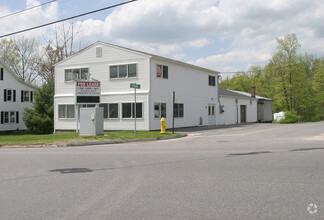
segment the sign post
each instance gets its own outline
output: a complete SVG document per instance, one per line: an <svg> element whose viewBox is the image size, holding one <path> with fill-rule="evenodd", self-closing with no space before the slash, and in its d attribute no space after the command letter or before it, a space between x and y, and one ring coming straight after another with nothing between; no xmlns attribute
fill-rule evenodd
<svg viewBox="0 0 324 220"><path fill-rule="evenodd" d="M136 109L136 89L140 89L140 84L132 83L130 84L130 88L134 88L134 117L135 115L134 121L135 125L134 123L134 136L136 136L136 118L137 114Z"/></svg>

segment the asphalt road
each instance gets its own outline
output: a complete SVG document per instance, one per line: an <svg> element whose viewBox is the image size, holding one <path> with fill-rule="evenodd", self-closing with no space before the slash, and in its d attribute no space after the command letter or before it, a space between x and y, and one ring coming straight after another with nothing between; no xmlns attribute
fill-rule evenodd
<svg viewBox="0 0 324 220"><path fill-rule="evenodd" d="M174 140L107 145L58 148L0 149L0 219L137 219L295 219L324 219L324 122L291 125L269 124L253 124L237 127L207 130L186 130L188 137Z"/></svg>

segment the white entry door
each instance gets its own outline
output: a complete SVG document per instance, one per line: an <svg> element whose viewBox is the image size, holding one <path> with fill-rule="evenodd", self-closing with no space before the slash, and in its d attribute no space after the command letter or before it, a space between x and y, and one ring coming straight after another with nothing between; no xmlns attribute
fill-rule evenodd
<svg viewBox="0 0 324 220"><path fill-rule="evenodd" d="M216 121L215 110L215 104L209 104L208 107L208 124L211 125L216 125Z"/></svg>

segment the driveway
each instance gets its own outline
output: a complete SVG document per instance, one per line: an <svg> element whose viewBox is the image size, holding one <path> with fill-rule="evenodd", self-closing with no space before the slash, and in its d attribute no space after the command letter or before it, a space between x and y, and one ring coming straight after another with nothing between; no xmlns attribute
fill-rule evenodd
<svg viewBox="0 0 324 220"><path fill-rule="evenodd" d="M324 219L324 122L287 125L275 124L251 124L242 126L204 130L186 130L188 137L179 139L94 146L35 149L0 149L0 219Z"/></svg>

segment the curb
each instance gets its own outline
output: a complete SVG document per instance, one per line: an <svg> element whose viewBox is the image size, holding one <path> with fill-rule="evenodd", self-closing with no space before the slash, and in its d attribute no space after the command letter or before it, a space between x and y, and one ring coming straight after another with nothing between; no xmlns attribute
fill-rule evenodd
<svg viewBox="0 0 324 220"><path fill-rule="evenodd" d="M96 142L92 142L76 143L72 143L65 145L68 147L84 146L93 145L97 145L114 144L128 143L137 142L145 142L149 141L164 140L175 139L182 138L187 136L187 134L182 134L178 135L166 137L156 138L147 139L143 139L127 140L122 140L110 141Z"/></svg>

